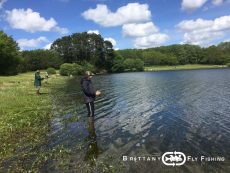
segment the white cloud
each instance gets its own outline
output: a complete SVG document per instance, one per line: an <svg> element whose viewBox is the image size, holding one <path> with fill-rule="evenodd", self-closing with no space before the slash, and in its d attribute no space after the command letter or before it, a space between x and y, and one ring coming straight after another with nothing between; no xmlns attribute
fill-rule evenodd
<svg viewBox="0 0 230 173"><path fill-rule="evenodd" d="M208 0L182 0L182 2L181 6L182 10L188 11L192 11L203 6L207 1Z"/></svg>
<svg viewBox="0 0 230 173"><path fill-rule="evenodd" d="M140 37L150 35L159 31L159 29L152 23L154 22L146 22L148 23L144 23L136 24L137 23L127 24L123 25L122 29L123 31L123 35L125 36L136 37Z"/></svg>
<svg viewBox="0 0 230 173"><path fill-rule="evenodd" d="M168 35L160 33L155 33L157 34L148 35L150 36L140 37L136 38L134 42L134 46L137 48L147 48L159 46L167 41L168 41L169 37Z"/></svg>
<svg viewBox="0 0 230 173"><path fill-rule="evenodd" d="M108 38L103 39L106 41L110 41L114 47L115 45L116 47L116 43L115 39L114 39L110 37Z"/></svg>
<svg viewBox="0 0 230 173"><path fill-rule="evenodd" d="M230 15L228 16L224 16L217 18L213 20L206 20L202 19L192 20L187 20L180 22L177 26L180 30L188 32L193 31L220 31L229 30L230 28Z"/></svg>
<svg viewBox="0 0 230 173"><path fill-rule="evenodd" d="M28 8L27 10L21 9L14 9L11 11L6 11L6 19L12 28L25 30L25 31L33 33L35 32L42 31L53 31L65 34L68 32L68 29L64 28L59 28L61 27L57 26L57 22L52 18L51 18L48 20L47 20L39 15L41 14L37 12L35 12L31 9Z"/></svg>
<svg viewBox="0 0 230 173"><path fill-rule="evenodd" d="M181 6L182 10L188 11L192 11L203 6L206 2L210 2L211 3L215 6L219 6L225 3L229 3L230 1L230 0L182 0ZM203 10L205 11L209 9L211 7L206 6Z"/></svg>
<svg viewBox="0 0 230 173"><path fill-rule="evenodd" d="M183 43L190 44L205 46L205 45L209 45L210 42L217 38L220 38L224 36L225 35L221 32L203 32L199 33L195 32L190 32L192 33L185 33L184 35L184 39Z"/></svg>
<svg viewBox="0 0 230 173"><path fill-rule="evenodd" d="M184 43L195 44L203 45L207 44L212 41L216 39L220 38L224 36L226 32L230 31L230 15L228 16L224 16L217 18L213 20L206 20L202 19L192 20L186 20L181 22L177 25L177 29L178 27L180 31L184 32Z"/></svg>
<svg viewBox="0 0 230 173"><path fill-rule="evenodd" d="M91 34L95 34L99 35L100 34L98 30L90 30L86 33Z"/></svg>
<svg viewBox="0 0 230 173"><path fill-rule="evenodd" d="M125 36L134 37L134 47L137 48L147 48L159 46L168 41L169 37L167 34L161 33L160 32L159 28L156 26L155 26L153 22L149 22L145 23L138 23L124 24L122 28L124 37Z"/></svg>
<svg viewBox="0 0 230 173"><path fill-rule="evenodd" d="M51 47L52 43L50 43L46 45L45 44L44 49L45 49L49 50Z"/></svg>
<svg viewBox="0 0 230 173"><path fill-rule="evenodd" d="M213 5L218 5L216 6L223 4L224 0L212 0Z"/></svg>
<svg viewBox="0 0 230 173"><path fill-rule="evenodd" d="M29 48L39 48L40 44L43 43L48 42L48 39L45 37L40 37L36 39L21 39L17 40L17 44L18 43L20 48L22 49Z"/></svg>
<svg viewBox="0 0 230 173"><path fill-rule="evenodd" d="M94 21L94 22L106 27L109 27L122 25L122 31L124 36L133 37L135 38L134 43L135 48L145 48L158 46L162 44L168 40L169 36L165 34L159 32L158 26L155 26L153 22L146 22L151 20L151 12L147 4L130 3L125 6L123 6L117 9L116 12L111 12L106 5L99 4L95 9L89 9L81 14L85 19ZM111 38L105 38L105 40L109 40L115 47L116 41Z"/></svg>
<svg viewBox="0 0 230 173"><path fill-rule="evenodd" d="M149 6L146 4L132 3L130 3L125 6L118 8L116 12L111 12L106 5L98 4L96 8L94 9L89 9L86 11L82 13L82 15L85 19L94 21L94 22L103 26L108 27L117 26L129 23L134 23L146 21L149 21L151 17L151 11L149 10Z"/></svg>
<svg viewBox="0 0 230 173"><path fill-rule="evenodd" d="M69 32L67 28L62 28L58 26L57 26L53 28L53 31L63 34L68 34Z"/></svg>
<svg viewBox="0 0 230 173"><path fill-rule="evenodd" d="M2 5L8 1L6 0L0 0L0 9L4 6Z"/></svg>
<svg viewBox="0 0 230 173"><path fill-rule="evenodd" d="M179 23L177 26L180 30L189 32L195 30L202 30L202 29L211 27L213 25L213 21L209 20L205 20L200 18L196 20L185 20Z"/></svg>

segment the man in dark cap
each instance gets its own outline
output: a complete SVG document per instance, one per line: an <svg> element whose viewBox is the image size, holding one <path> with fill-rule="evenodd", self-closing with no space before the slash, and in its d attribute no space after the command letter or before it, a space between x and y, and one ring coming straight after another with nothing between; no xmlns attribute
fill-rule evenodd
<svg viewBox="0 0 230 173"><path fill-rule="evenodd" d="M83 92L84 97L84 101L86 105L88 112L88 117L92 120L93 120L94 114L94 103L96 96L100 96L101 94L102 93L98 90L96 91L93 86L91 79L93 75L90 71L86 71L84 76L81 81L81 88Z"/></svg>

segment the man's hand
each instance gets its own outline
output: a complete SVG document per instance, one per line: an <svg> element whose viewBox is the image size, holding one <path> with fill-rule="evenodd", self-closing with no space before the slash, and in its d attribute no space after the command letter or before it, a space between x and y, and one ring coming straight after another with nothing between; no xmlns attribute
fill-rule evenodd
<svg viewBox="0 0 230 173"><path fill-rule="evenodd" d="M101 95L101 91L97 90L96 92L96 96L100 96Z"/></svg>

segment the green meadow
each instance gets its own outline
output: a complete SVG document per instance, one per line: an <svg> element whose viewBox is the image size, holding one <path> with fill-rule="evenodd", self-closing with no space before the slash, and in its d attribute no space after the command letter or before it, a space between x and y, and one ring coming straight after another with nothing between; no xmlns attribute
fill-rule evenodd
<svg viewBox="0 0 230 173"><path fill-rule="evenodd" d="M50 77L48 84L43 84L41 91L42 95L38 96L35 95L34 80L34 73L31 72L27 73L21 74L14 76L0 77L0 139L0 166L2 166L4 161L10 158L15 157L19 158L17 165L17 171L24 170L22 163L20 166L20 161L24 162L24 160L29 158L33 155L38 155L39 150L36 150L36 147L42 145L45 141L45 137L49 129L49 122L52 116L52 103L50 93L52 87L57 84L65 81L65 77L58 76L54 75ZM27 152L18 152L22 150ZM40 74L44 76L43 72Z"/></svg>

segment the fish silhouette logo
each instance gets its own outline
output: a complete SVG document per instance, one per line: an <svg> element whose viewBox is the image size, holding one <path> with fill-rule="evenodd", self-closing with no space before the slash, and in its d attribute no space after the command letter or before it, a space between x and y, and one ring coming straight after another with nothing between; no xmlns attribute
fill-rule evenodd
<svg viewBox="0 0 230 173"><path fill-rule="evenodd" d="M186 157L184 153L180 152L179 152L173 151L175 152L167 152L162 155L162 160L163 164L167 165L168 166L179 166L183 165L186 161Z"/></svg>

